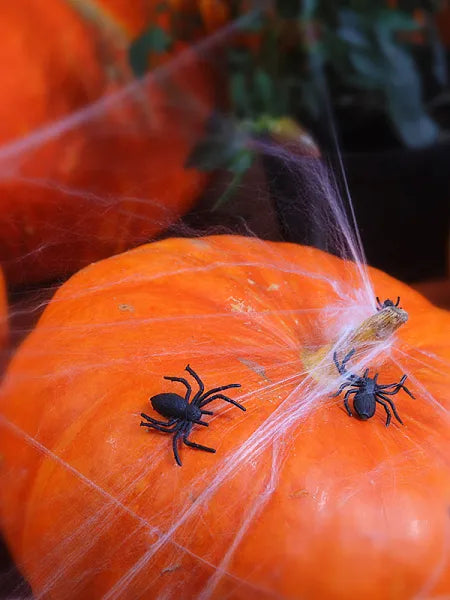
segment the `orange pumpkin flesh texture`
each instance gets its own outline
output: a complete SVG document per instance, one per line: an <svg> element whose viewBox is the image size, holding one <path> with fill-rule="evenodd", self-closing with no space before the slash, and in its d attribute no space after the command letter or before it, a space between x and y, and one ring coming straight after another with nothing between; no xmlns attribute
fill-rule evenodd
<svg viewBox="0 0 450 600"><path fill-rule="evenodd" d="M349 369L360 372L367 366L380 372L380 383L397 382L404 372L416 400L401 392L393 398L404 423L386 427L382 406L367 423L347 416L340 398L329 397L339 386L338 374L324 385L310 377L300 357L304 350L332 343L374 311L373 298L363 291L356 265L311 248L230 236L198 239L167 239L88 266L62 286L11 363L1 393L1 521L9 546L37 596L47 598L220 598L337 598L394 599L446 597L450 594L448 542L450 486L449 461L450 315L436 308L407 286L377 270L368 268L375 292L383 298L400 296L410 319L369 363L349 362ZM182 468L175 464L169 435L139 427L141 411L155 416L148 398L163 391L185 393L182 385L164 380L162 376L185 376L188 362L210 388L234 382L243 384L229 395L246 405L246 413L220 401L212 403L208 427L195 426L190 440L218 449L215 455L181 446Z"/></svg>
<svg viewBox="0 0 450 600"><path fill-rule="evenodd" d="M2 7L0 18L0 79L2 90L0 106L0 254L9 281L14 284L49 280L72 272L91 262L148 240L191 208L206 183L206 174L185 167L186 160L203 132L212 104L213 86L206 68L192 51L178 44L174 53L162 57L159 69L139 82L128 83L130 75L126 70L122 47L116 48L95 19L91 21L60 0L46 0L44 10L41 0L16 0Z"/></svg>

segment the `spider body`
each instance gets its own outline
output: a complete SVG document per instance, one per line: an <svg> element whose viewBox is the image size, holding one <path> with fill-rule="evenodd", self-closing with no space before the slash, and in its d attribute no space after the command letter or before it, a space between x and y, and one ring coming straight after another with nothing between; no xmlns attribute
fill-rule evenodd
<svg viewBox="0 0 450 600"><path fill-rule="evenodd" d="M167 419L167 421L160 421L141 412L141 417L146 421L141 421L140 426L156 429L161 432L173 434L172 443L174 456L178 465L182 466L178 450L178 442L181 438L185 445L208 452L215 453L215 449L192 442L188 439L194 424L208 426L208 423L202 420L203 415L213 415L212 411L204 410L204 406L217 399L221 399L244 411L247 410L241 404L221 393L228 389L241 387L240 384L230 384L218 387L205 392L203 382L193 369L188 364L185 370L191 375L198 385L198 390L191 399L192 389L190 384L185 378L177 377L163 377L167 380L182 383L186 389L186 393L184 397L174 393L162 393L149 398L152 406L156 412Z"/></svg>
<svg viewBox="0 0 450 600"><path fill-rule="evenodd" d="M391 307L400 308L399 305L400 301L400 297L397 297L397 301L395 303L391 300L389 298L385 300L382 303L379 298L380 297L376 297L377 307L377 311L379 311L385 308Z"/></svg>
<svg viewBox="0 0 450 600"><path fill-rule="evenodd" d="M349 403L350 395L354 394L353 403L353 407L356 414L361 420L367 420L375 414L377 402L384 407L387 416L386 421L386 427L391 423L392 412L399 423L403 424L394 403L389 397L396 394L402 389L410 396L414 399L413 395L404 384L408 375L403 375L398 383L386 384L377 384L378 374L377 372L373 378L368 376L369 369L366 369L362 377L360 377L348 372L345 367L347 362L354 355L355 349L348 353L340 364L335 351L333 358L337 369L341 375L345 375L345 380L342 384L337 392L331 397L337 397L347 386L352 388L347 390L344 397L344 406L349 416L353 416Z"/></svg>
<svg viewBox="0 0 450 600"><path fill-rule="evenodd" d="M200 408L186 402L185 398L175 393L162 393L152 397L150 400L154 410L166 418L185 419L195 422L201 420L203 414Z"/></svg>
<svg viewBox="0 0 450 600"><path fill-rule="evenodd" d="M371 380L366 383L370 384L363 390L356 392L354 397L353 402L354 409L356 413L361 420L366 420L372 417L375 413L376 408L375 391L375 387L373 384L373 380Z"/></svg>

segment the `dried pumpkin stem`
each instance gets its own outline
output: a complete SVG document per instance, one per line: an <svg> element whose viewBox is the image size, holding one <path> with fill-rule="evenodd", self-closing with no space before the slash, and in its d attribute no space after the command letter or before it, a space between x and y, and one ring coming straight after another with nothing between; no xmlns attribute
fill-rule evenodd
<svg viewBox="0 0 450 600"><path fill-rule="evenodd" d="M359 355L373 349L375 345L388 339L403 324L408 320L408 313L399 307L389 306L377 312L366 319L355 329L341 341L323 345L318 348L307 348L302 351L302 360L307 372L317 381L324 383L337 376L336 370L332 358L333 351L337 351L341 358L345 356L354 348Z"/></svg>

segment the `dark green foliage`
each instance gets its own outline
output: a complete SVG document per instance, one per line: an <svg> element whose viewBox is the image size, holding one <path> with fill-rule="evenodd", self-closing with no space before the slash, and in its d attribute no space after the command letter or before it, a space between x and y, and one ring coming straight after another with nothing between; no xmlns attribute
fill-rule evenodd
<svg viewBox="0 0 450 600"><path fill-rule="evenodd" d="M439 41L432 14L438 7L439 1L398 0L396 9L389 8L386 0L230 0L231 17L236 35L227 37L222 49L228 89L227 94L228 117L213 117L206 136L193 151L186 165L209 171L225 167L231 174L230 194L239 185L243 175L253 162L256 153L250 139L270 137L279 118L289 117L305 126L324 143L332 116L336 113L338 130L346 129L344 120L363 122L369 120L390 122L400 144L410 147L421 147L433 144L440 134L440 127L429 110L431 102L447 83L447 68L444 49ZM147 71L149 55L166 51L175 40L193 41L197 39L202 23L200 14L180 15L169 10L162 1L158 11L169 11L171 25L169 34L157 26L150 27L130 47L130 61L135 73L140 76ZM422 10L422 21L417 21L416 9ZM245 42L249 36L258 41L257 45Z"/></svg>
<svg viewBox="0 0 450 600"><path fill-rule="evenodd" d="M129 61L135 75L139 77L143 76L147 73L149 57L152 53L158 54L167 51L170 47L172 41L169 35L161 28L153 24L142 34L135 40L131 44L129 48Z"/></svg>

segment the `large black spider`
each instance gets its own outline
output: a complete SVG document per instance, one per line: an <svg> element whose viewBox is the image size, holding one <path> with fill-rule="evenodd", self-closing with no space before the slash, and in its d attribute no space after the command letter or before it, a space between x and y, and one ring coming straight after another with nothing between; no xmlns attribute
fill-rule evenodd
<svg viewBox="0 0 450 600"><path fill-rule="evenodd" d="M391 300L389 298L381 302L378 296L376 297L377 307L377 311L379 311L385 308L390 307L395 307L402 308L398 306L400 302L400 297L397 297L397 301L395 303Z"/></svg>
<svg viewBox="0 0 450 600"><path fill-rule="evenodd" d="M345 367L346 364L356 351L354 349L346 355L341 364L338 363L336 351L333 356L336 367L341 375L346 375L346 379L337 392L331 397L337 397L347 386L354 386L344 394L344 405L349 416L353 416L349 406L349 398L350 394L355 394L353 402L353 406L356 413L360 419L365 420L370 418L374 415L377 402L383 406L387 415L386 426L389 426L391 419L391 414L390 407L398 422L403 423L397 412L394 402L388 396L395 395L402 389L410 396L414 399L413 395L404 384L408 375L403 375L400 381L396 383L381 385L377 383L378 373L372 378L368 376L369 369L366 369L362 377L357 376L348 372Z"/></svg>
<svg viewBox="0 0 450 600"><path fill-rule="evenodd" d="M214 415L211 411L203 410L204 406L217 399L221 399L232 404L245 412L246 408L234 400L220 393L226 389L242 387L238 384L230 384L218 387L205 392L203 382L193 369L188 364L185 369L196 381L199 388L189 403L192 390L191 386L185 378L164 376L166 380L182 383L186 388L185 398L175 393L162 393L149 398L155 411L168 419L167 421L159 421L143 413L140 414L147 422L141 421L141 426L155 429L162 432L174 434L172 442L174 456L178 465L182 466L178 451L177 442L182 437L185 445L208 452L215 453L215 449L189 441L188 437L194 424L209 426L206 422L201 420L203 415Z"/></svg>

